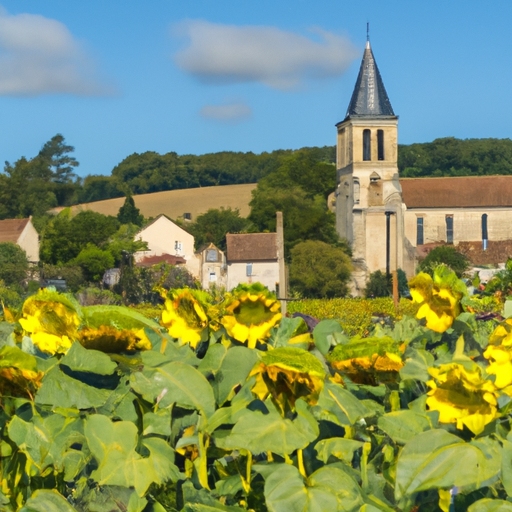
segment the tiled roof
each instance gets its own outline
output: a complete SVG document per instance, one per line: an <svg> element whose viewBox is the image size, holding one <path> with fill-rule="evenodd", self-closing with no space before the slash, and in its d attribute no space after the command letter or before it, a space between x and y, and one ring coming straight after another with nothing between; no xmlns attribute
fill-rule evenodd
<svg viewBox="0 0 512 512"><path fill-rule="evenodd" d="M170 265L175 265L186 264L186 261L183 257L166 254L155 256L146 256L136 263L136 266L141 267L149 267L158 264L162 263L166 263Z"/></svg>
<svg viewBox="0 0 512 512"><path fill-rule="evenodd" d="M487 248L484 252L483 246L481 241L475 242L461 242L456 246L456 250L467 256L473 265L483 266L486 265L497 265L501 263L506 263L507 259L512 257L512 240L495 241L489 240L488 243Z"/></svg>
<svg viewBox="0 0 512 512"><path fill-rule="evenodd" d="M473 207L512 207L512 176L471 176L469 177L408 178L401 178L400 182L404 204L409 208L450 208Z"/></svg>
<svg viewBox="0 0 512 512"><path fill-rule="evenodd" d="M227 250L227 259L229 262L236 261L250 261L277 260L277 233L255 233L253 234L226 234Z"/></svg>
<svg viewBox="0 0 512 512"><path fill-rule="evenodd" d="M369 41L368 40L363 56L358 76L350 103L347 112L347 117L362 116L395 116L376 63L373 54Z"/></svg>
<svg viewBox="0 0 512 512"><path fill-rule="evenodd" d="M9 219L0 221L0 242L10 242L17 243L20 236L28 223L30 219Z"/></svg>

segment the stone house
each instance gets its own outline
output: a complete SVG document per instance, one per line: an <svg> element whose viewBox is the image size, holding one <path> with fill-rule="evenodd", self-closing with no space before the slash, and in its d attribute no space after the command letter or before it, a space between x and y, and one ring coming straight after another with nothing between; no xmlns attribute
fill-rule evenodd
<svg viewBox="0 0 512 512"><path fill-rule="evenodd" d="M393 110L368 40L364 53L359 73L345 119L337 125L337 187L335 193L336 226L338 234L352 245L354 266L352 292L358 295L364 289L368 275L376 270L389 271L400 268L410 277L414 275L419 258L425 255L425 249L444 243L460 246L470 258L479 256L479 262L485 261L485 254L489 247L512 239L512 176L494 176L400 179L398 169L398 119ZM502 260L506 261L508 254L502 253ZM495 260L497 251L493 250Z"/></svg>
<svg viewBox="0 0 512 512"><path fill-rule="evenodd" d="M168 255L185 259L185 267L194 277L198 278L200 273L199 264L199 260L196 256L194 250L194 237L189 233L176 224L166 216L162 214L157 217L149 224L140 230L135 236L135 240L141 240L147 242L148 246L148 250L144 251L139 251L134 254L135 264L143 261L149 257Z"/></svg>
<svg viewBox="0 0 512 512"><path fill-rule="evenodd" d="M27 255L28 261L35 264L39 262L39 236L31 221L31 217L24 219L12 219L0 220L0 242L11 242L17 245L25 251Z"/></svg>
<svg viewBox="0 0 512 512"><path fill-rule="evenodd" d="M254 233L250 234L226 234L227 250L227 289L231 290L241 283L245 283L250 284L255 282L259 282L266 286L272 291L276 291L276 285L279 281L279 266L277 240L277 233Z"/></svg>
<svg viewBox="0 0 512 512"><path fill-rule="evenodd" d="M200 261L200 280L203 289L208 290L210 287L215 286L219 288L227 288L227 267L225 254L212 243L199 250L196 254Z"/></svg>

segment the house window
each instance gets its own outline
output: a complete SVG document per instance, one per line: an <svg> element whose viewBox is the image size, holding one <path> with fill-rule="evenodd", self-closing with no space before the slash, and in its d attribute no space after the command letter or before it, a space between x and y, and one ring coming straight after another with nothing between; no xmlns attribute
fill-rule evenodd
<svg viewBox="0 0 512 512"><path fill-rule="evenodd" d="M207 249L206 254L206 261L209 262L217 262L218 260L218 255L217 250L213 249Z"/></svg>
<svg viewBox="0 0 512 512"><path fill-rule="evenodd" d="M180 241L175 241L175 251L178 252L182 252L182 242Z"/></svg>
<svg viewBox="0 0 512 512"><path fill-rule="evenodd" d="M210 272L209 275L209 281L212 282L216 282L217 280L217 276L215 272Z"/></svg>
<svg viewBox="0 0 512 512"><path fill-rule="evenodd" d="M377 136L378 156L378 160L383 160L385 159L384 152L384 131L380 129L378 130L377 131Z"/></svg>
<svg viewBox="0 0 512 512"><path fill-rule="evenodd" d="M446 239L447 243L453 243L453 215L447 215L445 219L446 219Z"/></svg>
<svg viewBox="0 0 512 512"><path fill-rule="evenodd" d="M252 273L253 263L247 263L246 268L246 276L248 277L252 276Z"/></svg>
<svg viewBox="0 0 512 512"><path fill-rule="evenodd" d="M417 238L416 245L423 245L424 243L424 221L423 217L417 217Z"/></svg>
<svg viewBox="0 0 512 512"><path fill-rule="evenodd" d="M359 204L360 200L360 185L359 180L355 179L353 181L353 194L354 204Z"/></svg>
<svg viewBox="0 0 512 512"><path fill-rule="evenodd" d="M187 213L189 212L183 214L183 219L186 220L191 220L191 213Z"/></svg>
<svg viewBox="0 0 512 512"><path fill-rule="evenodd" d="M481 226L482 236L483 250L485 251L487 248L488 241L488 237L487 220L488 216L487 214L483 214L481 218Z"/></svg>
<svg viewBox="0 0 512 512"><path fill-rule="evenodd" d="M371 159L371 132L368 128L363 131L363 161L370 161Z"/></svg>

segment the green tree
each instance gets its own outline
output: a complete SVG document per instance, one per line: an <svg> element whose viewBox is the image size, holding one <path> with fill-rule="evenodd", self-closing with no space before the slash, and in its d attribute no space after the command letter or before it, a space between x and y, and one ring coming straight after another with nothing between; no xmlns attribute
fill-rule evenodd
<svg viewBox="0 0 512 512"><path fill-rule="evenodd" d="M326 298L341 297L347 294L347 283L351 275L352 265L349 256L340 248L332 246L322 241L310 240L298 243L291 251L290 278L290 285L292 290L307 298Z"/></svg>
<svg viewBox="0 0 512 512"><path fill-rule="evenodd" d="M28 269L28 259L25 251L17 245L11 242L2 242L0 245L0 281L3 281L7 286L20 285L21 283L26 277Z"/></svg>
<svg viewBox="0 0 512 512"><path fill-rule="evenodd" d="M47 168L51 170L53 182L62 184L71 182L76 176L73 171L79 164L74 157L68 154L74 152L74 147L66 144L64 138L61 134L57 134L44 144L37 157L44 162Z"/></svg>
<svg viewBox="0 0 512 512"><path fill-rule="evenodd" d="M455 272L458 277L462 277L469 267L469 261L467 257L456 250L453 246L447 245L443 245L433 248L428 254L418 265L418 270L432 275L435 268L441 264L445 265Z"/></svg>
<svg viewBox="0 0 512 512"><path fill-rule="evenodd" d="M89 210L78 213L75 217L71 217L70 209L66 209L56 216L54 220L49 222L43 232L41 241L40 256L43 263L58 264L66 263L77 257L81 250L91 243L101 248L107 244L110 238L119 228L119 222L115 217L103 215Z"/></svg>
<svg viewBox="0 0 512 512"><path fill-rule="evenodd" d="M130 194L126 195L124 204L121 206L117 215L117 218L120 224L134 224L138 226L141 226L144 220L144 216L140 214L140 210L136 206L133 198Z"/></svg>
<svg viewBox="0 0 512 512"><path fill-rule="evenodd" d="M335 229L335 215L328 210L326 202L322 196L318 195L312 198L300 187L293 187L284 189L277 187L268 188L264 187L259 188L253 192L253 198L251 202L251 212L248 218L254 225L257 230L273 232L276 228L276 211L283 212L284 235L285 241L285 253L288 259L292 248L298 243L308 240L319 240L334 246L340 241Z"/></svg>
<svg viewBox="0 0 512 512"><path fill-rule="evenodd" d="M195 238L195 248L199 249L206 244L212 243L218 247L221 251L226 251L226 233L236 233L247 232L251 223L245 218L241 217L238 209L233 210L230 208L222 209L210 209L205 213L198 216L195 222L184 226Z"/></svg>
<svg viewBox="0 0 512 512"><path fill-rule="evenodd" d="M114 266L114 256L107 250L103 250L92 244L88 244L85 248L82 249L78 255L71 263L82 268L85 279L90 282L97 282L101 280L106 270Z"/></svg>

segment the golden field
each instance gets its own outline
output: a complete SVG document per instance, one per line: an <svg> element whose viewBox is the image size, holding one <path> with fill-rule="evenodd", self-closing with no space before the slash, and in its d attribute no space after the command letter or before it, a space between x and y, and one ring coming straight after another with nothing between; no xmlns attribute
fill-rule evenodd
<svg viewBox="0 0 512 512"><path fill-rule="evenodd" d="M133 196L136 206L145 217L155 217L162 213L173 219L182 218L185 213L190 213L192 221L210 209L215 208L223 208L239 209L241 216L245 217L249 215L250 211L249 203L252 198L251 192L256 188L257 184L245 184L207 187L166 191ZM125 197L111 199L72 206L73 213L83 210L92 210L107 215L116 215L124 202ZM58 212L63 208L55 208L52 212Z"/></svg>

